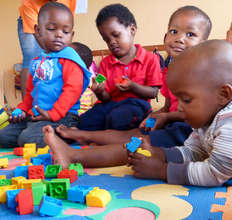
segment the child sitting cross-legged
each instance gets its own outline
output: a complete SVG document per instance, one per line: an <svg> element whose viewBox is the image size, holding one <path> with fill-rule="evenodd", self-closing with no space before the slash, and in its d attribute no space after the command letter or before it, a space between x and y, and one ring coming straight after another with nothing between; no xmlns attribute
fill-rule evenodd
<svg viewBox="0 0 232 220"><path fill-rule="evenodd" d="M141 147L151 151L152 157L147 157L138 153L128 154L127 149L121 144L117 144L106 146L93 147L88 149L78 150L72 148L55 135L54 130L49 126L43 127L45 142L51 147L56 162L65 166L69 163L76 161L83 163L85 167L90 167L120 165L129 163L134 171L134 176L141 178L151 178L164 180L171 184L184 184L202 186L217 186L223 184L232 177L232 135L232 76L231 72L232 66L232 45L224 40L210 40L202 43L186 50L176 57L174 61L170 64L167 76L167 86L178 99L178 110L183 113L185 121L191 125L194 130L186 141L183 146L168 148L151 147L149 138L143 140L144 142Z"/></svg>
<svg viewBox="0 0 232 220"><path fill-rule="evenodd" d="M136 33L137 27L136 21L133 15L128 8L120 4L112 4L101 9L96 19L96 24L99 32L112 54L104 58L100 63L99 72L107 78L103 83L99 83L94 80L91 88L101 102L96 104L89 110L80 116L80 123L77 127L82 130L92 130L90 131L110 129L126 130L138 127L141 122L151 111L151 106L149 100L155 98L157 95L158 90L162 84L160 67L158 57L154 54L145 50L139 45L134 43L134 38Z"/></svg>
<svg viewBox="0 0 232 220"><path fill-rule="evenodd" d="M12 113L10 124L0 131L0 147L13 147L22 146L26 143L35 143L39 147L44 147L42 128L46 125L50 125L54 128L61 124L68 126L74 126L77 124L78 110L80 106L80 97L83 92L88 86L91 73L86 68L86 66L74 49L67 46L72 42L73 34L73 15L69 8L60 3L54 2L49 2L42 6L39 12L38 19L38 25L35 26L35 32L39 42L44 50L40 56L33 59L30 65L30 72L27 83L27 90L23 100Z"/></svg>

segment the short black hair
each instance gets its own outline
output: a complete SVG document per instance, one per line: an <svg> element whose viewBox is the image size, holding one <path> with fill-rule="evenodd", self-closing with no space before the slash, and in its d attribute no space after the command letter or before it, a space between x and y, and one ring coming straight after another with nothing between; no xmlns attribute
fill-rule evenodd
<svg viewBox="0 0 232 220"><path fill-rule="evenodd" d="M74 20L73 15L70 9L65 5L61 3L55 2L49 2L45 4L40 8L38 16L38 23L40 23L40 21L43 16L43 14L53 8L61 10L63 10L69 13L72 19L72 27L74 23Z"/></svg>
<svg viewBox="0 0 232 220"><path fill-rule="evenodd" d="M104 22L108 19L112 17L116 17L120 23L127 27L132 24L136 27L137 27L136 21L133 14L132 14L128 8L120 4L113 4L106 6L100 10L100 11L97 16L96 20L96 24L98 28Z"/></svg>
<svg viewBox="0 0 232 220"><path fill-rule="evenodd" d="M91 49L87 46L79 42L72 42L70 46L76 51L85 63L88 69L91 65L93 60L93 57Z"/></svg>
<svg viewBox="0 0 232 220"><path fill-rule="evenodd" d="M187 5L188 6L184 6L177 9L171 16L168 23L168 27L169 27L174 17L178 14L184 12L193 12L197 15L201 16L205 21L205 28L204 39L208 39L210 33L212 28L212 24L211 20L207 14L202 10L195 6L191 6Z"/></svg>

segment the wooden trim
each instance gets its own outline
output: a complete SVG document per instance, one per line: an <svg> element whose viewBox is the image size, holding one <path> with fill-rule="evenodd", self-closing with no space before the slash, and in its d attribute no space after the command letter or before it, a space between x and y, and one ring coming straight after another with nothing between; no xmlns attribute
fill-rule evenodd
<svg viewBox="0 0 232 220"><path fill-rule="evenodd" d="M149 46L144 46L142 47L149 51L154 51L156 49L159 51L164 51L165 49L164 50L164 45L147 45ZM111 52L107 49L103 49L105 50L93 50L92 52L93 56L102 56L109 55Z"/></svg>

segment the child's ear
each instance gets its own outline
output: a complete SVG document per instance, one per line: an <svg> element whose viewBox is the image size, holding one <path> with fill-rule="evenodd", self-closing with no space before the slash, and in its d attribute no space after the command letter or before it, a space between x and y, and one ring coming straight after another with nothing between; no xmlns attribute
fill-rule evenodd
<svg viewBox="0 0 232 220"><path fill-rule="evenodd" d="M225 106L228 102L232 101L232 86L229 84L224 84L223 86L219 88L219 101L222 106Z"/></svg>
<svg viewBox="0 0 232 220"><path fill-rule="evenodd" d="M40 29L38 25L36 24L35 23L34 28L35 36L36 38L41 36Z"/></svg>
<svg viewBox="0 0 232 220"><path fill-rule="evenodd" d="M130 25L131 33L134 37L135 36L137 29L135 25L133 24Z"/></svg>

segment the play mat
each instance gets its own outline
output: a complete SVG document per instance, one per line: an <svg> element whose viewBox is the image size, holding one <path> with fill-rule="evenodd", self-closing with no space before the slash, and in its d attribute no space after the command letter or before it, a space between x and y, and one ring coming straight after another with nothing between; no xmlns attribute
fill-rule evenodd
<svg viewBox="0 0 232 220"><path fill-rule="evenodd" d="M155 180L137 179L132 176L132 172L129 167L123 166L118 167L95 169L85 169L85 174L79 177L71 186L79 184L89 186L97 186L110 192L112 199L105 208L88 207L84 204L74 203L63 199L63 212L55 218L62 219L97 219L112 220L116 219L125 220L131 219L136 220L150 220L154 219L163 220L178 220L182 219L191 220L217 220L219 219L228 220L232 219L232 188L229 181L225 186L211 188L203 187L195 187L180 185L170 185L163 182ZM0 175L7 175L7 179L13 177L13 172L16 166L22 163L24 159L13 154L13 149L0 149L0 158L8 157L9 161L9 166L4 169L0 169ZM51 217L39 217L37 211L35 206L33 214L19 216L15 210L9 209L6 204L0 204L0 219L23 219L51 219Z"/></svg>

